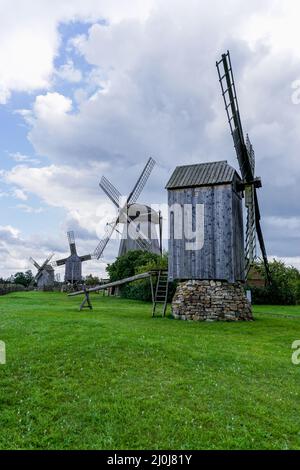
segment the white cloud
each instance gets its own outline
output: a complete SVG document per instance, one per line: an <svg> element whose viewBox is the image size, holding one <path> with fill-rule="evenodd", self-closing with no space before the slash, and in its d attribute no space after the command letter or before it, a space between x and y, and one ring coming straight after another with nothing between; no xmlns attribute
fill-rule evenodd
<svg viewBox="0 0 300 470"><path fill-rule="evenodd" d="M43 212L45 210L41 207L37 208L35 208L26 204L18 204L16 207L26 213L37 214L39 214Z"/></svg>
<svg viewBox="0 0 300 470"><path fill-rule="evenodd" d="M24 91L29 92L41 89L47 89L51 86L54 69L54 59L58 51L60 40L58 30L58 25L63 22L78 21L95 21L105 18L112 22L119 21L125 18L145 18L152 2L145 0L141 1L137 0L112 0L108 1L104 0L56 0L38 0L1 0L0 7L0 40L1 44L0 57L0 103L6 103L10 96L12 91Z"/></svg>
<svg viewBox="0 0 300 470"><path fill-rule="evenodd" d="M60 166L52 165L47 167L37 168L33 168L23 165L19 165L8 171L4 172L3 177L4 183L18 185L20 193L34 194L36 196L47 205L65 209L67 213L67 219L73 223L89 231L92 237L96 240L96 232L103 230L106 223L111 217L111 204L106 201L98 187L99 177L107 165L92 165L84 169L66 166ZM23 204L18 207L27 212L32 212L37 210ZM99 206L102 202L101 209L99 212Z"/></svg>
<svg viewBox="0 0 300 470"><path fill-rule="evenodd" d="M15 152L17 153L10 153L9 155L15 162L22 163L28 163L39 164L40 162L41 161L36 158L33 158L29 156L21 154L20 152Z"/></svg>
<svg viewBox="0 0 300 470"><path fill-rule="evenodd" d="M16 228L9 225L4 226L0 225L0 236L1 240L12 241L12 240L16 240L18 239L20 235L20 231Z"/></svg>
<svg viewBox="0 0 300 470"><path fill-rule="evenodd" d="M34 113L37 118L38 119L51 121L60 117L63 117L64 115L72 110L72 100L56 92L52 93L49 92L45 95L41 95L37 96L35 101L34 108Z"/></svg>
<svg viewBox="0 0 300 470"><path fill-rule="evenodd" d="M56 75L63 80L65 80L72 83L77 83L81 81L82 79L82 74L80 70L75 68L73 62L70 58L68 61L57 70Z"/></svg>
<svg viewBox="0 0 300 470"><path fill-rule="evenodd" d="M13 197L17 199L19 199L25 201L29 198L28 197L25 192L21 189L14 189L12 193Z"/></svg>

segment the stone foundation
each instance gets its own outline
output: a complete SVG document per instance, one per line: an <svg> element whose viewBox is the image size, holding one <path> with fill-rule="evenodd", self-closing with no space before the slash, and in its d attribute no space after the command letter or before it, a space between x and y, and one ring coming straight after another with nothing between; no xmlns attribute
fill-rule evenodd
<svg viewBox="0 0 300 470"><path fill-rule="evenodd" d="M243 285L239 283L232 284L224 281L202 281L194 280L180 283L177 288L172 303L172 314L175 319L202 321L248 321L253 320L251 305L247 299L244 290Z"/></svg>

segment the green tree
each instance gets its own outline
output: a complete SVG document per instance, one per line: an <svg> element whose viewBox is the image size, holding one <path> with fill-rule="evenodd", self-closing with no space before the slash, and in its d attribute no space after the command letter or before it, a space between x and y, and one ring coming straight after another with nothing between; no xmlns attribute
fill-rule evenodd
<svg viewBox="0 0 300 470"><path fill-rule="evenodd" d="M270 271L272 280L271 284L263 288L253 288L252 290L254 303L271 304L293 305L300 301L300 272L294 267L285 265L285 263L274 259L270 264ZM263 262L261 261L255 264L256 269L265 277L265 271Z"/></svg>
<svg viewBox="0 0 300 470"><path fill-rule="evenodd" d="M13 276L13 280L14 284L19 284L25 286L23 287L28 287L30 284L34 282L34 277L31 270L27 270L24 274L24 272L18 272Z"/></svg>
<svg viewBox="0 0 300 470"><path fill-rule="evenodd" d="M142 273L162 269L167 271L168 265L168 254L165 252L162 256L155 254L138 250L136 251L130 251L126 254L117 258L115 262L107 266L106 268L112 282ZM149 279L142 279L131 283L121 286L119 292L122 297L138 300L151 301L152 298L151 287ZM169 283L169 300L171 299L175 291L176 287L176 283ZM153 280L155 283L155 275Z"/></svg>
<svg viewBox="0 0 300 470"><path fill-rule="evenodd" d="M100 280L99 277L95 276L94 276L91 274L90 274L86 276L85 280L85 284L88 286L95 286L100 284Z"/></svg>
<svg viewBox="0 0 300 470"><path fill-rule="evenodd" d="M153 263L152 266L159 262L161 258L159 255L152 253L139 250L131 250L124 255L117 258L115 262L108 265L106 269L109 275L111 282L133 276L139 272L143 272L148 270L143 268L149 264L149 263ZM141 268L145 270L141 271Z"/></svg>

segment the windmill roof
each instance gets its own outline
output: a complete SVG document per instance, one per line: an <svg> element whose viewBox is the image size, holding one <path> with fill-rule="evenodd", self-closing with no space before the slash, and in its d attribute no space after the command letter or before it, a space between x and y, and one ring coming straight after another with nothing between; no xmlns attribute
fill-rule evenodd
<svg viewBox="0 0 300 470"><path fill-rule="evenodd" d="M51 265L47 265L45 266L41 269L38 272L36 276L37 278L41 276L44 271L49 272L47 273L52 273L54 270L52 266Z"/></svg>
<svg viewBox="0 0 300 470"><path fill-rule="evenodd" d="M176 167L171 177L166 186L167 189L175 189L191 187L207 186L224 184L228 184L232 183L236 175L239 177L235 169L228 164L227 161L221 161L217 162L203 163Z"/></svg>

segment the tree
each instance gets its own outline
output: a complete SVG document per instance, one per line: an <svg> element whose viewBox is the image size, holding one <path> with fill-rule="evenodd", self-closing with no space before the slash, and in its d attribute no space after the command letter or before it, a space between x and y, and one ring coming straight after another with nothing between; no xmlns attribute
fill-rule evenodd
<svg viewBox="0 0 300 470"><path fill-rule="evenodd" d="M275 260L269 263L272 282L271 284L264 288L253 288L252 290L254 303L271 304L293 305L300 301L300 272L294 267L290 266L286 266L284 262L273 259ZM255 263L256 269L265 277L265 271L263 261Z"/></svg>
<svg viewBox="0 0 300 470"><path fill-rule="evenodd" d="M133 276L142 273L160 269L167 270L168 266L168 256L165 252L162 257L156 254L139 250L134 251L132 250L122 256L117 258L115 262L107 266L107 271L109 274L111 282ZM120 287L119 292L122 297L138 300L151 301L152 297L151 287L149 279L142 279L127 284ZM176 287L176 283L169 283L169 299L171 299L175 291ZM155 276L153 280L155 281Z"/></svg>
<svg viewBox="0 0 300 470"><path fill-rule="evenodd" d="M101 282L99 278L100 277L94 276L91 274L90 274L86 276L85 280L85 284L88 286L96 286L100 284Z"/></svg>
<svg viewBox="0 0 300 470"><path fill-rule="evenodd" d="M34 282L34 277L31 270L27 270L24 274L24 272L18 272L13 276L13 280L14 284L19 284L24 286L25 287L29 287L30 284Z"/></svg>
<svg viewBox="0 0 300 470"><path fill-rule="evenodd" d="M159 255L152 253L139 250L130 250L125 255L118 257L114 263L108 265L106 269L110 277L110 281L112 282L129 277L134 276L138 271L141 272L141 268L147 265L152 262L158 263L161 258Z"/></svg>

